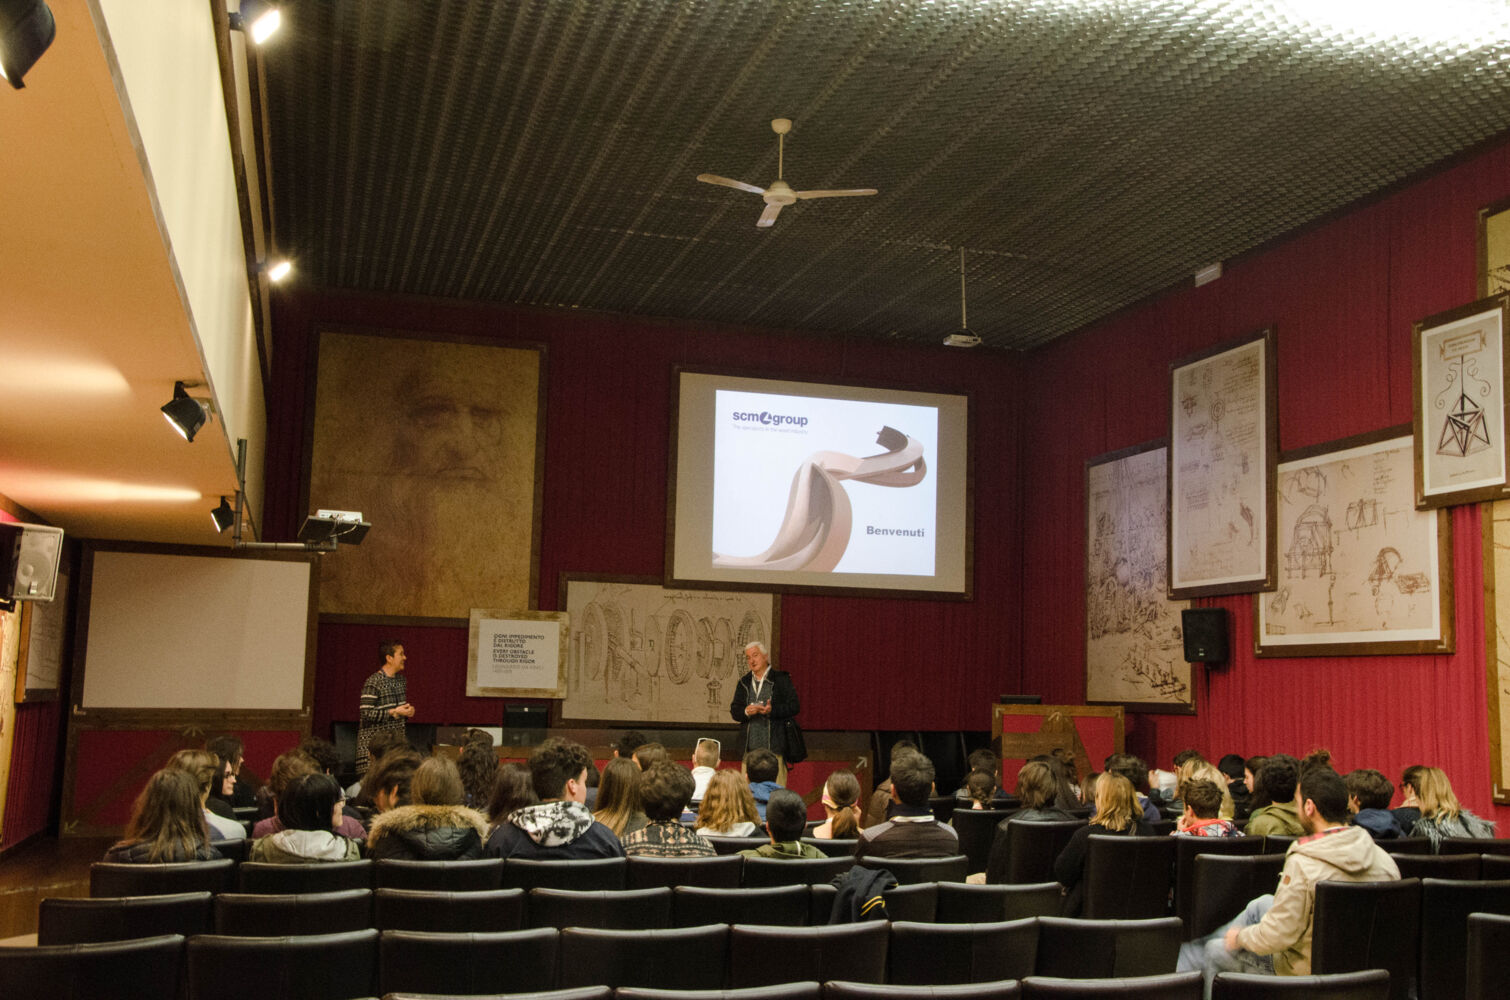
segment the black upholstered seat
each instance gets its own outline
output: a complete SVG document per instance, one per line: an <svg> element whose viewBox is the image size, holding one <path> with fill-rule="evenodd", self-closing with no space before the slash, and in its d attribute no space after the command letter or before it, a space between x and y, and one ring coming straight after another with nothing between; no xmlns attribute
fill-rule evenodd
<svg viewBox="0 0 1510 1000"><path fill-rule="evenodd" d="M580 860L549 860L505 859L501 880L501 887L527 889L540 887L579 890L612 890L625 888L626 858L603 858Z"/></svg>
<svg viewBox="0 0 1510 1000"><path fill-rule="evenodd" d="M719 855L732 855L744 850L754 850L770 842L769 836L734 837L730 836L707 836L706 838Z"/></svg>
<svg viewBox="0 0 1510 1000"><path fill-rule="evenodd" d="M119 941L23 947L0 946L0 996L8 1000L96 1000L105 996L117 1000L157 1000L178 995L184 940L183 935L166 935Z"/></svg>
<svg viewBox="0 0 1510 1000"><path fill-rule="evenodd" d="M677 990L629 987L616 991L616 1000L820 1000L824 988L817 982L795 982L770 986L745 989Z"/></svg>
<svg viewBox="0 0 1510 1000"><path fill-rule="evenodd" d="M427 861L392 859L377 860L374 866L374 887L436 891L486 891L500 888L503 862L499 857L478 859Z"/></svg>
<svg viewBox="0 0 1510 1000"><path fill-rule="evenodd" d="M888 906L887 919L936 922L938 887L941 883L928 882L894 886L883 893ZM810 888L810 924L822 925L830 922L838 892L834 886L814 884Z"/></svg>
<svg viewBox="0 0 1510 1000"><path fill-rule="evenodd" d="M1213 986L1213 1000L1268 1000L1272 997L1281 1000L1387 1000L1390 994L1390 977L1388 971L1378 969L1349 973L1282 977L1251 974L1221 973L1216 976Z"/></svg>
<svg viewBox="0 0 1510 1000"><path fill-rule="evenodd" d="M1013 811L1008 809L990 809L978 810L966 808L954 808L949 821L959 837L959 850L968 858L968 869L970 873L985 872L997 825Z"/></svg>
<svg viewBox="0 0 1510 1000"><path fill-rule="evenodd" d="M810 891L806 884L727 889L696 887L678 887L673 890L671 926L684 927L723 922L747 924L772 924L780 926L803 926L810 921Z"/></svg>
<svg viewBox="0 0 1510 1000"><path fill-rule="evenodd" d="M1139 837L1135 836L1091 835L1089 840L1085 874L1083 915L1092 919L1148 919L1167 915L1177 838L1166 836Z"/></svg>
<svg viewBox="0 0 1510 1000"><path fill-rule="evenodd" d="M804 837L802 843L813 845L829 857L837 857L852 858L858 843L857 838L834 838L828 839Z"/></svg>
<svg viewBox="0 0 1510 1000"><path fill-rule="evenodd" d="M369 860L301 864L283 864L248 862L241 865L239 871L240 892L283 893L283 894L339 891L353 889L372 889L373 863Z"/></svg>
<svg viewBox="0 0 1510 1000"><path fill-rule="evenodd" d="M899 858L869 857L858 859L857 863L870 868L890 870L900 884L947 881L964 882L969 874L967 859L963 854L931 858Z"/></svg>
<svg viewBox="0 0 1510 1000"><path fill-rule="evenodd" d="M1375 882L1322 881L1316 884L1313 924L1312 972L1319 975L1382 968L1390 972L1392 998L1404 1000L1417 970L1417 947L1421 892L1421 881L1413 878L1395 881Z"/></svg>
<svg viewBox="0 0 1510 1000"><path fill-rule="evenodd" d="M1465 853L1510 856L1510 838L1488 838L1446 837L1439 842L1438 854Z"/></svg>
<svg viewBox="0 0 1510 1000"><path fill-rule="evenodd" d="M1188 939L1195 907L1195 859L1202 854L1214 854L1247 856L1262 854L1264 840L1263 836L1217 837L1179 836L1171 838L1175 845L1174 885L1175 915L1185 921Z"/></svg>
<svg viewBox="0 0 1510 1000"><path fill-rule="evenodd" d="M993 844L992 857L988 863L988 881L995 883L1024 884L1040 884L1055 880L1053 869L1054 861L1076 831L1087 824L1082 819L1057 821L1009 820L1004 831Z"/></svg>
<svg viewBox="0 0 1510 1000"><path fill-rule="evenodd" d="M885 981L888 929L886 922L871 922L795 928L737 925L730 929L728 966L729 986L735 988L772 985L784 982L812 980L822 982L833 980L880 983Z"/></svg>
<svg viewBox="0 0 1510 1000"><path fill-rule="evenodd" d="M415 931L383 931L377 961L381 993L432 993L472 995L550 990L556 988L560 933L554 929L545 928L506 932L443 933Z"/></svg>
<svg viewBox="0 0 1510 1000"><path fill-rule="evenodd" d="M90 896L95 897L115 897L176 894L201 891L218 892L231 890L234 886L235 862L227 858L210 861L151 864L140 864L99 862L90 866Z"/></svg>
<svg viewBox="0 0 1510 1000"><path fill-rule="evenodd" d="M1021 985L1015 980L945 985L896 985L832 981L823 984L823 1000L916 1000L920 998L939 1000L1010 1000L1021 996Z"/></svg>
<svg viewBox="0 0 1510 1000"><path fill-rule="evenodd" d="M1505 956L1510 953L1510 916L1474 913L1468 916L1466 984L1465 996L1479 1000L1505 1000L1510 997L1510 980L1505 977Z"/></svg>
<svg viewBox="0 0 1510 1000"><path fill-rule="evenodd" d="M1510 880L1485 881L1427 878L1422 880L1419 949L1419 997L1423 1000L1444 1000L1466 996L1468 917L1474 913L1487 913L1510 916Z"/></svg>
<svg viewBox="0 0 1510 1000"><path fill-rule="evenodd" d="M887 967L889 983L915 985L966 983L981 981L1017 979L1032 974L1035 968L1038 936L1037 921L1030 919L984 923L922 923L894 920L890 926Z"/></svg>
<svg viewBox="0 0 1510 1000"><path fill-rule="evenodd" d="M204 891L168 895L86 898L45 898L39 903L38 944L44 946L93 943L175 934L187 936L207 932L211 929L211 892Z"/></svg>
<svg viewBox="0 0 1510 1000"><path fill-rule="evenodd" d="M1156 976L1174 972L1180 944L1183 938L1181 923L1176 917L1140 920L1107 920L1053 917L1038 918L1039 934L1036 973L1044 976L1081 979Z"/></svg>
<svg viewBox="0 0 1510 1000"><path fill-rule="evenodd" d="M187 976L190 1000L267 1000L268 996L298 1000L345 1000L350 997L375 995L378 931L368 929L334 934L270 937L245 937L221 935L202 935L189 939L187 947Z"/></svg>
<svg viewBox="0 0 1510 1000"><path fill-rule="evenodd" d="M1391 854L1403 878L1429 878L1463 880L1480 878L1481 872L1480 854L1405 854L1397 855Z"/></svg>
<svg viewBox="0 0 1510 1000"><path fill-rule="evenodd" d="M851 856L818 859L787 859L752 857L745 857L741 880L743 886L749 888L781 885L829 883L835 877L850 869L855 863Z"/></svg>
<svg viewBox="0 0 1510 1000"><path fill-rule="evenodd" d="M438 892L398 889L377 889L373 895L373 925L380 930L407 930L441 932L498 932L518 930L523 927L527 901L526 891L518 888L483 891Z"/></svg>
<svg viewBox="0 0 1510 1000"><path fill-rule="evenodd" d="M223 935L254 936L272 936L338 933L372 927L372 892L365 888L322 893L277 894L265 893L224 893L216 896L214 904L214 932Z"/></svg>
<svg viewBox="0 0 1510 1000"><path fill-rule="evenodd" d="M1202 977L1199 971L1158 975L1087 980L1033 976L1022 980L1022 997L1071 998L1087 1000L1104 997L1122 1000L1199 1000L1202 996Z"/></svg>
<svg viewBox="0 0 1510 1000"><path fill-rule="evenodd" d="M738 888L745 859L737 855L721 855L713 857L669 858L647 857L631 857L627 859L625 888L636 889L690 885L706 887Z"/></svg>
<svg viewBox="0 0 1510 1000"><path fill-rule="evenodd" d="M1021 919L1031 917L1060 915L1063 898L1062 888L1057 882L1017 885L982 885L947 882L939 882L935 921L942 923L971 923Z"/></svg>
<svg viewBox="0 0 1510 1000"><path fill-rule="evenodd" d="M605 929L661 929L671 926L672 890L665 887L622 890L567 890L538 888L530 889L526 922L529 927L585 927Z"/></svg>
<svg viewBox="0 0 1510 1000"><path fill-rule="evenodd" d="M605 930L585 928L569 928L560 932L560 986L601 984L672 989L719 989L723 987L730 931L725 923L698 927L661 930ZM795 975L784 977L782 981L811 978ZM785 965L785 956L779 956L772 964Z"/></svg>
<svg viewBox="0 0 1510 1000"><path fill-rule="evenodd" d="M1285 860L1284 855L1231 856L1203 853L1195 858L1195 882L1193 911L1190 918L1188 930L1190 937L1202 937L1216 930L1237 916L1252 899L1275 891Z"/></svg>

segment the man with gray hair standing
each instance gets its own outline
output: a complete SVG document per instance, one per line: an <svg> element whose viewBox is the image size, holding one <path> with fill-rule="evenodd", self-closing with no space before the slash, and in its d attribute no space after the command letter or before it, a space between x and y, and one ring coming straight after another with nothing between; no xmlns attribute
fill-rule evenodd
<svg viewBox="0 0 1510 1000"><path fill-rule="evenodd" d="M752 749L764 748L773 751L780 761L777 783L785 785L787 759L787 722L796 717L800 709L799 699L789 673L771 668L767 648L763 642L753 641L746 645L744 652L750 670L736 684L730 711L732 719L741 724L743 744L738 753L741 757Z"/></svg>

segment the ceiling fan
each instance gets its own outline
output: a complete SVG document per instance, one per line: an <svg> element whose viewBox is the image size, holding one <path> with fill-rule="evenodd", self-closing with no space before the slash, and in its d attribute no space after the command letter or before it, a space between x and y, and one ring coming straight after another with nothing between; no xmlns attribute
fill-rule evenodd
<svg viewBox="0 0 1510 1000"><path fill-rule="evenodd" d="M699 181L728 187L762 196L766 206L756 223L757 227L771 227L782 207L792 204L796 201L820 198L866 196L878 194L873 188L855 189L794 191L783 179L784 137L792 128L792 120L779 117L771 122L772 129L778 136L778 177L769 187L763 189L754 185L720 176L706 173L697 176Z"/></svg>

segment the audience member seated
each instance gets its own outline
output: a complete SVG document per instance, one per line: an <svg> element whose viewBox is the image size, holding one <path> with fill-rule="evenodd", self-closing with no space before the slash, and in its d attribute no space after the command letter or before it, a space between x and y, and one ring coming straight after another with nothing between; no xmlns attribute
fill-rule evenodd
<svg viewBox="0 0 1510 1000"><path fill-rule="evenodd" d="M633 759L643 772L655 763L666 762L670 761L669 753L664 745L658 742L649 742L637 747L632 755Z"/></svg>
<svg viewBox="0 0 1510 1000"><path fill-rule="evenodd" d="M253 841L248 857L249 861L285 864L301 864L323 862L354 861L361 857L357 841L334 832L341 826L343 793L334 777L323 772L299 775L288 783L278 801L278 818L283 829Z"/></svg>
<svg viewBox="0 0 1510 1000"><path fill-rule="evenodd" d="M408 743L403 730L382 730L371 735L368 747L369 761L368 772L377 764L386 753L393 751L407 751L418 753ZM378 811L375 806L371 792L372 786L364 776L345 790L348 802L352 804L365 816L375 815ZM265 789L259 791L259 805L262 799ZM264 815L272 815L271 804Z"/></svg>
<svg viewBox="0 0 1510 1000"><path fill-rule="evenodd" d="M424 758L408 745L392 748L373 758L364 780L364 787L372 793L363 797L368 804L364 814L369 829L377 817L396 808L410 804L411 783L414 775Z"/></svg>
<svg viewBox="0 0 1510 1000"><path fill-rule="evenodd" d="M1299 774L1299 762L1289 755L1277 754L1265 759L1255 777L1257 796L1266 802L1254 809L1244 831L1250 835L1281 836L1299 836L1307 832L1298 814L1295 797Z"/></svg>
<svg viewBox="0 0 1510 1000"><path fill-rule="evenodd" d="M464 805L480 811L488 807L495 787L499 761L494 749L493 737L485 730L471 728L466 731L464 743L457 764L464 791Z"/></svg>
<svg viewBox="0 0 1510 1000"><path fill-rule="evenodd" d="M1050 754L1037 756L1031 760L1046 763L1055 777L1056 782L1055 807L1068 810L1077 808L1093 800L1094 796L1089 800L1081 799L1080 780L1073 754L1063 748L1055 748Z"/></svg>
<svg viewBox="0 0 1510 1000"><path fill-rule="evenodd" d="M778 788L772 793L767 806L766 828L772 841L752 850L743 850L739 852L743 856L784 859L822 859L828 856L813 845L800 842L806 824L807 810L800 794L783 788Z"/></svg>
<svg viewBox="0 0 1510 1000"><path fill-rule="evenodd" d="M1135 803L1145 821L1151 823L1159 821L1162 817L1159 808L1145 793L1147 786L1149 769L1142 759L1132 754L1118 753L1108 757L1105 762L1106 772L1124 777L1133 788ZM1101 787L1098 782L1097 791Z"/></svg>
<svg viewBox="0 0 1510 1000"><path fill-rule="evenodd" d="M690 799L694 782L689 770L678 762L662 761L650 765L642 774L640 784L641 803L649 822L644 828L623 837L623 851L626 856L680 858L717 855L713 845L707 840L685 827L679 820Z"/></svg>
<svg viewBox="0 0 1510 1000"><path fill-rule="evenodd" d="M1221 818L1218 814L1223 802L1225 788L1209 780L1190 779L1181 786L1180 796L1183 806L1183 812L1176 825L1173 835L1208 837L1231 837L1242 836L1241 832L1230 819Z"/></svg>
<svg viewBox="0 0 1510 1000"><path fill-rule="evenodd" d="M1395 816L1389 809L1389 804L1393 796L1394 788L1381 772L1371 769L1356 769L1345 776L1345 784L1349 798L1348 805L1354 824L1365 829L1375 841L1399 839L1405 835Z"/></svg>
<svg viewBox="0 0 1510 1000"><path fill-rule="evenodd" d="M334 744L327 740L312 735L302 738L297 749L315 760L320 771L338 779L341 764L340 753ZM356 815L354 804L343 788L343 815ZM369 767L372 759L369 746Z"/></svg>
<svg viewBox="0 0 1510 1000"><path fill-rule="evenodd" d="M462 805L465 793L455 763L444 757L428 757L414 771L410 787L411 804L385 811L373 822L368 839L369 855L376 860L390 859L436 861L478 858L483 855L482 840L487 831L487 820L481 813Z"/></svg>
<svg viewBox="0 0 1510 1000"><path fill-rule="evenodd" d="M1438 850L1442 839L1447 837L1490 838L1495 837L1495 824L1479 817L1460 805L1444 772L1438 768L1426 767L1420 772L1418 789L1421 818L1411 827L1410 836L1427 836L1434 852Z"/></svg>
<svg viewBox="0 0 1510 1000"><path fill-rule="evenodd" d="M641 732L632 729L621 736L614 749L613 754L615 758L631 759L638 748L645 745L649 742Z"/></svg>
<svg viewBox="0 0 1510 1000"><path fill-rule="evenodd" d="M1095 801L1095 816L1091 822L1074 833L1054 863L1054 877L1065 889L1066 897L1062 916L1078 917L1082 911L1085 871L1089 856L1089 836L1094 835L1151 836L1154 830L1143 818L1132 783L1120 774L1109 771L1098 780Z"/></svg>
<svg viewBox="0 0 1510 1000"><path fill-rule="evenodd" d="M627 834L643 828L648 822L641 805L639 788L642 772L633 757L609 760L603 769L594 817L621 839Z"/></svg>
<svg viewBox="0 0 1510 1000"><path fill-rule="evenodd" d="M1322 880L1369 882L1399 879L1397 866L1362 827L1348 826L1348 792L1344 780L1328 767L1314 767L1300 779L1295 801L1307 833L1289 849L1276 893L1255 898L1236 919L1214 933L1181 945L1178 971L1204 970L1208 990L1216 973L1226 971L1289 976L1310 975L1315 887Z"/></svg>
<svg viewBox="0 0 1510 1000"><path fill-rule="evenodd" d="M488 856L537 860L564 860L621 857L625 854L620 840L608 827L594 819L593 814L585 805L587 771L592 762L589 752L580 744L557 737L551 737L542 742L530 755L529 768L538 803L516 809L492 831L484 849Z"/></svg>
<svg viewBox="0 0 1510 1000"><path fill-rule="evenodd" d="M1208 781L1217 786L1221 799L1217 814L1221 819L1235 820L1235 804L1229 792L1227 778L1216 766L1201 758L1194 758L1180 765L1177 772L1180 787L1190 780L1203 780ZM1183 803L1178 807L1183 810Z"/></svg>
<svg viewBox="0 0 1510 1000"><path fill-rule="evenodd" d="M892 781L889 777L878 784L872 793L866 807L862 823L862 828L868 828L885 822L888 818L895 800L892 796ZM913 741L904 738L896 741L890 748L889 761L894 766L897 760L906 754L918 752L918 747Z"/></svg>
<svg viewBox="0 0 1510 1000"><path fill-rule="evenodd" d="M153 774L136 800L122 840L107 850L104 861L116 863L167 863L215 860L221 856L211 845L197 781L182 769L168 767Z"/></svg>
<svg viewBox="0 0 1510 1000"><path fill-rule="evenodd" d="M988 860L986 882L999 885L1006 881L1008 860L1007 854L1008 824L1015 822L1073 821L1075 816L1053 805L1058 791L1055 776L1049 765L1041 761L1030 761L1020 769L1017 777L1016 796L1022 804L997 824ZM1099 779L1100 775L1093 771L1087 780ZM1095 797L1093 783L1088 800L1093 802Z"/></svg>
<svg viewBox="0 0 1510 1000"><path fill-rule="evenodd" d="M1420 789L1420 776L1427 768L1423 765L1410 765L1403 770L1400 785L1402 805L1392 810L1403 831L1410 831L1421 816L1419 797Z"/></svg>
<svg viewBox="0 0 1510 1000"><path fill-rule="evenodd" d="M255 824L252 831L253 838L264 838L286 828L279 815L278 805L283 794L294 779L322 772L319 761L302 750L291 750L276 758L271 769L267 786L276 794L274 815ZM363 840L366 836L365 827L357 817L346 814L343 806L340 824L334 832L353 840Z"/></svg>
<svg viewBox="0 0 1510 1000"><path fill-rule="evenodd" d="M539 800L534 790L532 776L527 765L515 762L501 763L495 778L495 784L488 808L489 824L487 837L490 841L497 828L506 822L511 814L524 807L538 804Z"/></svg>
<svg viewBox="0 0 1510 1000"><path fill-rule="evenodd" d="M777 754L767 748L757 748L746 753L743 762L743 770L761 822L765 822L765 808L771 792L781 787L777 780L780 772L781 762Z"/></svg>
<svg viewBox="0 0 1510 1000"><path fill-rule="evenodd" d="M1248 808L1250 819L1253 812L1265 805L1269 804L1270 800L1263 794L1257 783L1257 776L1267 758L1263 755L1256 755L1245 760L1244 765L1244 785L1249 794Z"/></svg>
<svg viewBox="0 0 1510 1000"><path fill-rule="evenodd" d="M995 776L989 772L981 770L971 771L967 777L965 787L969 795L970 809L975 810L985 810L991 807L997 791Z"/></svg>
<svg viewBox="0 0 1510 1000"><path fill-rule="evenodd" d="M721 758L721 741L711 738L699 738L694 748L692 773L694 780L694 790L691 801L695 805L703 801L709 783L717 769Z"/></svg>
<svg viewBox="0 0 1510 1000"><path fill-rule="evenodd" d="M238 821L217 815L208 809L208 800L213 787L217 781L223 781L223 765L216 755L206 750L188 749L176 752L169 760L167 766L182 770L194 779L199 789L201 807L208 825L211 841L245 839L246 829Z"/></svg>
<svg viewBox="0 0 1510 1000"><path fill-rule="evenodd" d="M207 741L205 749L214 754L229 771L232 778L212 791L211 798L220 800L233 809L255 807L257 803L255 791L256 779L249 771L243 774L244 756L244 744L241 738L232 734L228 734Z"/></svg>
<svg viewBox="0 0 1510 1000"><path fill-rule="evenodd" d="M958 836L952 827L938 822L929 806L935 773L932 761L920 752L913 751L893 760L891 770L893 807L888 821L860 831L855 852L855 858L875 857L912 858L945 857L959 854Z"/></svg>
<svg viewBox="0 0 1510 1000"><path fill-rule="evenodd" d="M1096 785L1100 777L1105 772L1090 771L1082 780L1078 790L1079 801L1081 805L1090 805L1093 809Z"/></svg>
<svg viewBox="0 0 1510 1000"><path fill-rule="evenodd" d="M706 837L748 837L758 835L762 820L749 784L741 774L731 769L718 771L710 782L695 821L697 834ZM769 751L751 751L765 753L775 758Z"/></svg>
<svg viewBox="0 0 1510 1000"><path fill-rule="evenodd" d="M981 748L971 752L967 759L966 781L956 791L955 795L959 808L970 808L970 802L973 801L969 787L969 776L979 771L987 773L991 777L994 787L1000 789L1000 760L994 751L988 748ZM988 805L982 808L992 808Z"/></svg>
<svg viewBox="0 0 1510 1000"><path fill-rule="evenodd" d="M813 830L811 836L818 839L852 839L858 836L861 808L859 802L860 784L853 772L847 769L840 769L830 774L825 783L822 799L827 819Z"/></svg>
<svg viewBox="0 0 1510 1000"><path fill-rule="evenodd" d="M1240 755L1230 753L1223 756L1217 766L1226 781L1229 795L1234 805L1234 813L1232 817L1235 821L1245 821L1251 812L1250 790L1244 780L1245 774L1245 761Z"/></svg>

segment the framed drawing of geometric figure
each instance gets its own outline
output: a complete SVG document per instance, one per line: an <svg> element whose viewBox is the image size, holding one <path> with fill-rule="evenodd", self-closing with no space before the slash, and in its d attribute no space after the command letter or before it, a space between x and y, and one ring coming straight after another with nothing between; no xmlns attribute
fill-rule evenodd
<svg viewBox="0 0 1510 1000"><path fill-rule="evenodd" d="M320 609L323 614L361 618L439 618L468 620L471 608L535 608L543 450L544 355L541 347L421 339L400 335L325 331L319 336L308 497L313 508L359 511L372 526L360 546L347 546L321 562Z"/></svg>
<svg viewBox="0 0 1510 1000"><path fill-rule="evenodd" d="M1276 343L1272 326L1247 337L1171 363L1168 482L1169 597L1174 598L1267 591L1274 588L1276 555L1273 489L1278 444Z"/></svg>
<svg viewBox="0 0 1510 1000"><path fill-rule="evenodd" d="M1279 484L1275 502L1281 528L1280 581L1276 592L1255 596L1255 647L1258 656L1325 656L1391 653L1446 653L1454 649L1450 515L1445 511L1416 509L1411 492L1412 437L1403 426L1287 453L1279 468Z"/></svg>
<svg viewBox="0 0 1510 1000"><path fill-rule="evenodd" d="M1506 433L1510 428L1505 401L1507 361L1504 338L1510 294L1503 293L1422 320L1413 325L1413 387L1415 454L1415 505L1421 508L1443 507L1510 496L1506 473Z"/></svg>
<svg viewBox="0 0 1510 1000"><path fill-rule="evenodd" d="M1086 611L1085 668L1087 704L1121 704L1133 711L1194 713L1195 703L1190 664L1184 660L1180 612L1190 604L1167 597L1167 485L1165 441L1159 440L1091 458L1085 467L1086 525Z"/></svg>

